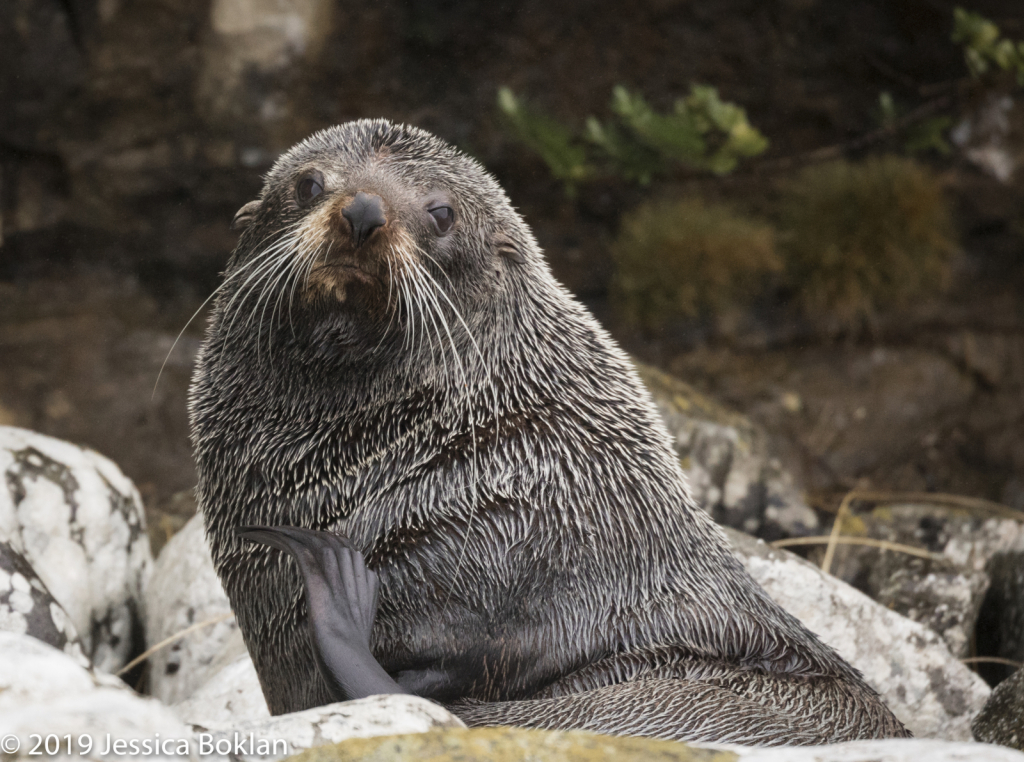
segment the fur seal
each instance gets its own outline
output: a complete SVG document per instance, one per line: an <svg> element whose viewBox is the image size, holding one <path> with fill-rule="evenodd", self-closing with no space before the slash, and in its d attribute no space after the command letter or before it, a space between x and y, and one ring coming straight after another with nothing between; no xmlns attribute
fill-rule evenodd
<svg viewBox="0 0 1024 762"><path fill-rule="evenodd" d="M496 181L476 162L422 129L365 119L318 132L280 157L268 174L259 198L241 208L234 222L244 229L217 297L189 397L200 501L214 560L275 715L375 692L411 692L445 704L471 726L496 724L753 744L802 744L909 735L858 673L768 597L733 557L720 530L694 503L652 402L624 353L552 276L531 233Z"/></svg>

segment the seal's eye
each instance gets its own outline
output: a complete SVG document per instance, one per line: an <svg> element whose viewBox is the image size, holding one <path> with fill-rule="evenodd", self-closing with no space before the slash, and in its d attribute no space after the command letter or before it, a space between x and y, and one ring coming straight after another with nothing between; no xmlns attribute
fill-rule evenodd
<svg viewBox="0 0 1024 762"><path fill-rule="evenodd" d="M313 172L301 178L296 185L296 196L298 201L301 206L307 206L314 198L323 193L324 187L324 183L323 176L318 172Z"/></svg>
<svg viewBox="0 0 1024 762"><path fill-rule="evenodd" d="M454 212L449 206L439 206L427 210L434 220L434 222L439 234L445 234L450 230L454 222Z"/></svg>

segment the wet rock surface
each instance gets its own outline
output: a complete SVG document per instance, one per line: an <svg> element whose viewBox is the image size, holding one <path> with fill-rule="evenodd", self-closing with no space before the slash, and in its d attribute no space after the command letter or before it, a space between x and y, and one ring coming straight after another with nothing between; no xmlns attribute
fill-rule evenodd
<svg viewBox="0 0 1024 762"><path fill-rule="evenodd" d="M997 686L981 711L972 724L974 735L979 741L1001 745L1024 751L1024 667Z"/></svg>

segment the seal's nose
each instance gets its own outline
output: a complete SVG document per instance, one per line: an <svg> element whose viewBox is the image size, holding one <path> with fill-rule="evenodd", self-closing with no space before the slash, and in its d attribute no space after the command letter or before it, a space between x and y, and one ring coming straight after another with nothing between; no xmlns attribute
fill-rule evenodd
<svg viewBox="0 0 1024 762"><path fill-rule="evenodd" d="M383 226L387 221L384 213L383 202L380 196L358 192L352 202L342 209L342 214L350 224L355 245L359 246L378 228Z"/></svg>

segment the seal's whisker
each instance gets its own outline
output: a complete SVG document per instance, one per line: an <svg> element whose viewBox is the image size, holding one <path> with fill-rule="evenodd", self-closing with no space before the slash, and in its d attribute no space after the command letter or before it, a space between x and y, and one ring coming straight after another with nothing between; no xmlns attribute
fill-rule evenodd
<svg viewBox="0 0 1024 762"><path fill-rule="evenodd" d="M456 343L449 327L447 319L444 316L440 304L433 295L433 289L425 288L421 291L434 302L436 313L448 338L449 343L460 374L465 391L464 393L468 396L470 388L470 381L462 362ZM416 265L414 269L427 276L430 281L424 281L425 285L433 284L436 289L436 284L420 266Z"/></svg>
<svg viewBox="0 0 1024 762"><path fill-rule="evenodd" d="M293 315L295 293L298 286L301 281L305 280L306 286L308 288L308 278L309 270L306 262L302 261L301 255L299 260L294 268L288 306L289 318L293 339L296 338ZM316 254L323 245L325 236L321 235L320 241L313 253L313 255L307 258L310 262L315 258Z"/></svg>
<svg viewBox="0 0 1024 762"><path fill-rule="evenodd" d="M264 273L276 266L277 257L282 250L294 244L296 239L288 235L252 260L254 265L259 260L259 266L254 268L245 281L236 291L226 305L223 312L225 316L232 315L225 336L225 340L230 337L234 323L241 305L262 278ZM237 308L232 314L232 309L238 300L242 299Z"/></svg>
<svg viewBox="0 0 1024 762"><path fill-rule="evenodd" d="M430 329L426 332L430 348L431 370L435 371L437 367L437 363L435 355L435 347L433 337L437 338L438 346L441 356L441 367L447 376L447 365L444 345L435 315L435 310L431 308L431 302L423 298L422 303L422 311L429 318L433 332L432 337ZM414 275L416 275L417 292L422 293L425 285L422 281L421 277L414 271ZM426 320L422 320L425 327L426 325ZM440 315L439 318L443 319Z"/></svg>
<svg viewBox="0 0 1024 762"><path fill-rule="evenodd" d="M211 300L227 286L233 278L245 272L245 266L233 273L227 277L202 303L191 316L177 335L165 357L158 372L151 396L151 400L155 398L156 391L163 372L170 357L184 333L195 319Z"/></svg>
<svg viewBox="0 0 1024 762"><path fill-rule="evenodd" d="M293 255L295 240L290 240L278 246L273 257L259 269L258 273L253 273L255 281L251 275L252 284L247 281L248 289L245 284L236 295L238 303L228 328L228 335L230 335L234 322L251 295L256 293L256 299L252 309L246 319L243 328L248 329L252 327L263 299L268 293L267 284L289 260ZM258 356L260 347L261 335L257 333L256 342Z"/></svg>
<svg viewBox="0 0 1024 762"><path fill-rule="evenodd" d="M281 256L279 265L275 268L267 278L267 283L257 302L257 310L260 300L263 304L257 328L257 354L259 360L260 346L260 340L266 316L266 312L276 292L275 306L271 313L270 323L268 327L268 359L272 361L272 349L275 318L277 306L284 294L286 289L277 287L283 280L287 284L287 278L293 270L294 262L294 250L285 253Z"/></svg>

